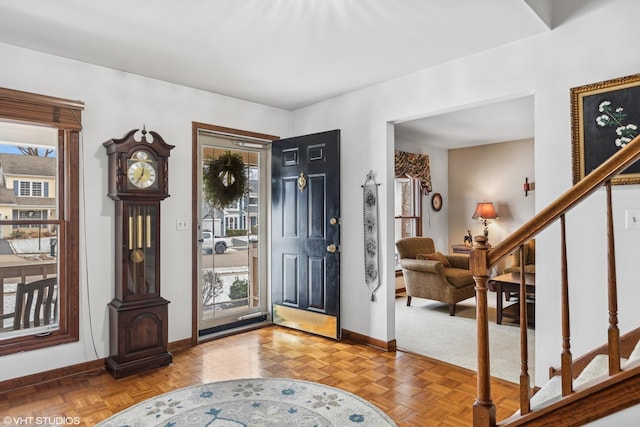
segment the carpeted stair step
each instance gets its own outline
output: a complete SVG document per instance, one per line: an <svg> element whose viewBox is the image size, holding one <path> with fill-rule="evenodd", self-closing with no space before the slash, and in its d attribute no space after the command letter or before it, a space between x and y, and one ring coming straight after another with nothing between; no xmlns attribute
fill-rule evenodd
<svg viewBox="0 0 640 427"><path fill-rule="evenodd" d="M640 341L638 341L634 349L630 355L627 362L627 365L637 361L638 360L640 360Z"/></svg>
<svg viewBox="0 0 640 427"><path fill-rule="evenodd" d="M542 408L561 399L561 376L554 376L546 383L541 388L531 399L530 402L531 410L534 411L538 409Z"/></svg>
<svg viewBox="0 0 640 427"><path fill-rule="evenodd" d="M595 356L593 360L589 363L581 373L574 381L574 389L583 385L595 379L608 376L609 368L608 355L600 354ZM621 366L623 367L627 363L627 359L621 357Z"/></svg>
<svg viewBox="0 0 640 427"><path fill-rule="evenodd" d="M531 409L534 410L542 408L561 399L562 391L561 376L557 375L551 378L531 399ZM608 355L596 355L594 358L574 381L573 385L574 389L583 385L597 378L606 376L608 373ZM621 359L623 364L626 362L626 359Z"/></svg>
<svg viewBox="0 0 640 427"><path fill-rule="evenodd" d="M534 410L542 408L556 401L560 400L562 387L561 382L561 377L557 375L551 378L531 399L531 409ZM589 382L601 377L604 379L608 374L608 355L601 354L594 357L580 374L573 382L574 389L582 386ZM640 359L640 340L627 360L621 357L621 368Z"/></svg>

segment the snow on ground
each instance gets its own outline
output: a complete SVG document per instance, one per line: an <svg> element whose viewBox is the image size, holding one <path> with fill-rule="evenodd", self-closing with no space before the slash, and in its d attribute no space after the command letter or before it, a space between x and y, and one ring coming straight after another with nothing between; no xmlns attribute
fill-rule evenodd
<svg viewBox="0 0 640 427"><path fill-rule="evenodd" d="M15 254L24 254L45 253L49 253L51 248L51 237L42 237L38 238L16 239L7 240L13 250ZM58 240L54 236L53 239Z"/></svg>

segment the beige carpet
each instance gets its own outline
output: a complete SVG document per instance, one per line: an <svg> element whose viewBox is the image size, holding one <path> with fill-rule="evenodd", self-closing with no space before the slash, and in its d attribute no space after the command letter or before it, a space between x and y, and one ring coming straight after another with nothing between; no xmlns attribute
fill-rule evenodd
<svg viewBox="0 0 640 427"><path fill-rule="evenodd" d="M396 340L399 349L423 355L475 371L477 370L477 349L475 311L475 297L456 304L456 317L448 316L448 305L435 301L413 298L411 307L406 307L406 296L396 297ZM488 293L491 375L515 383L519 383L520 367L520 333L518 325L510 320L504 319L501 325L496 324L495 293ZM530 326L528 330L529 344L528 366L530 378L534 378L534 358L535 352L534 331Z"/></svg>

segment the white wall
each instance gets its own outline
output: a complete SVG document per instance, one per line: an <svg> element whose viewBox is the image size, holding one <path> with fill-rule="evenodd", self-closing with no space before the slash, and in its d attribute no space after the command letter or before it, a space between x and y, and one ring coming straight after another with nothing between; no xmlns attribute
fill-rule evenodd
<svg viewBox="0 0 640 427"><path fill-rule="evenodd" d="M640 11L640 2L633 0L614 0L599 3L550 32L371 87L294 112L294 135L336 128L342 129L342 240L343 258L350 260L342 268L343 328L384 340L394 339L393 260L393 218L392 193L394 139L387 123L533 94L535 102L535 156L536 210L540 210L571 187L570 87L637 73L640 55L636 45L640 37L640 28L635 21ZM589 326L588 333L574 333L571 337L575 355L605 342L607 310L604 282L606 271L604 260L605 225L603 197L600 193L595 200L569 214L570 276L574 305L571 322L574 329L583 321ZM536 384L545 383L549 365L558 366L561 347L558 275L560 270L557 227L551 227L538 238L537 249ZM387 289L375 303L368 300L362 267L361 183L369 169L377 172L382 194L389 196L381 204L384 283ZM640 264L628 262L619 266L620 327L624 331L639 323L640 313L635 307L639 294L632 278L639 275ZM617 253L634 253L638 235L622 229L624 209L640 208L638 186L614 188Z"/></svg>
<svg viewBox="0 0 640 427"><path fill-rule="evenodd" d="M120 138L129 130L143 127L158 132L167 143L177 146L171 151L169 189L170 197L161 203L161 223L162 239L161 258L162 296L169 300L169 342L191 338L191 232L176 232L176 217L191 218L191 122L196 121L286 137L291 135L291 112L200 91L117 71L0 44L0 87L83 101L86 105L83 113L82 152L81 222L80 342L1 357L0 381L105 357L109 355L108 304L114 293L114 202L107 197L107 155L102 143L111 138Z"/></svg>
<svg viewBox="0 0 640 427"><path fill-rule="evenodd" d="M535 214L535 191L525 196L523 189L524 180L527 176L532 184L535 180L534 171L534 140L514 141L449 150L449 240L454 244L463 242L463 238L470 229L472 236L482 235L485 229L480 222L471 218L478 202L489 201L493 202L499 218L489 223L489 242L494 246L527 221Z"/></svg>

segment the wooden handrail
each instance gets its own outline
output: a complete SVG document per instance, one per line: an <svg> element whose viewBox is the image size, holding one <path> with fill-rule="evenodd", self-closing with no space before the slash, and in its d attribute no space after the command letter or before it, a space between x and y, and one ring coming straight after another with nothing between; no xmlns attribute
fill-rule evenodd
<svg viewBox="0 0 640 427"><path fill-rule="evenodd" d="M550 225L579 202L600 188L599 187L624 170L640 158L640 136L638 136L612 156L599 167L586 176L562 195L489 251L487 262L487 268L495 264L533 236L538 234Z"/></svg>
<svg viewBox="0 0 640 427"><path fill-rule="evenodd" d="M496 426L495 413L495 406L491 399L488 328L486 294L490 268L502 259L534 237L557 220L561 221L563 261L562 270L562 285L563 305L568 303L568 288L566 258L565 225L565 214L583 200L605 184L607 188L609 248L608 246L609 272L608 290L609 294L609 347L613 350L610 356L610 374L619 372L619 332L617 326L617 290L615 280L615 254L613 248L613 224L611 212L611 179L640 159L640 136L638 136L581 180L501 242L489 250L486 236L477 236L474 240L474 245L470 253L470 268L476 282L476 306L478 357L477 395L473 410L474 414L474 427L492 427ZM563 371L562 392L564 396L572 392L572 365L569 341L569 314L567 306L562 314L563 322L563 351L561 358ZM520 382L521 412L522 416L530 411L526 334L521 337L522 365ZM521 306L526 306L526 288L521 284L520 294ZM521 329L526 330L526 308L521 311ZM521 250L521 258L525 251ZM522 258L521 265L525 265Z"/></svg>

